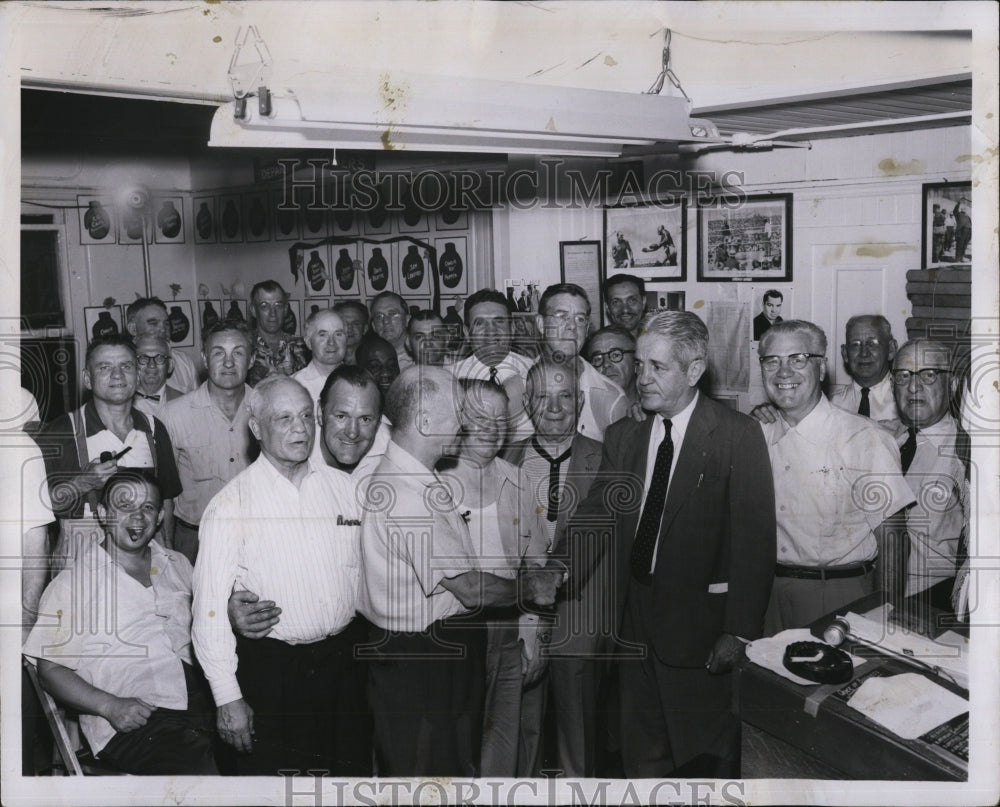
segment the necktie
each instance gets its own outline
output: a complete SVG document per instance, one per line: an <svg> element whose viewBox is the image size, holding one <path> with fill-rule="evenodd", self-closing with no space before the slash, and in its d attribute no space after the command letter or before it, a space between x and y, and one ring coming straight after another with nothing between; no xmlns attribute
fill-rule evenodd
<svg viewBox="0 0 1000 807"><path fill-rule="evenodd" d="M537 453L550 463L547 499L548 504L546 517L549 522L553 522L557 520L560 498L559 470L562 463L571 456L572 445L564 452L557 457L553 457L546 452L538 442L537 437L532 436L532 445Z"/></svg>
<svg viewBox="0 0 1000 807"><path fill-rule="evenodd" d="M908 427L908 436L906 441L900 449L902 468L904 475L908 470L914 458L917 445L916 439L917 431L916 427Z"/></svg>
<svg viewBox="0 0 1000 807"><path fill-rule="evenodd" d="M498 371L496 367L490 367L489 373L490 373L489 381L499 386L503 386L498 376Z"/></svg>
<svg viewBox="0 0 1000 807"><path fill-rule="evenodd" d="M156 402L160 402L161 398L160 394L146 394L142 392L137 390L135 394L139 397L145 399Z"/></svg>
<svg viewBox="0 0 1000 807"><path fill-rule="evenodd" d="M667 492L673 455L673 445L671 435L671 420L664 418L666 433L657 451L652 477L635 537L631 555L631 571L634 578L641 580L649 576Z"/></svg>
<svg viewBox="0 0 1000 807"><path fill-rule="evenodd" d="M866 417L870 417L870 399L869 401L870 388L866 387L861 387L861 398L858 410L858 414Z"/></svg>

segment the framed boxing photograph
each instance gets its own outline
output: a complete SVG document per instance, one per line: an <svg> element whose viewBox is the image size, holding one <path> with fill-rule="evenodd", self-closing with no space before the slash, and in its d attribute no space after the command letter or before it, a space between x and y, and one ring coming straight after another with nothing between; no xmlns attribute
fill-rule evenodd
<svg viewBox="0 0 1000 807"><path fill-rule="evenodd" d="M634 205L604 208L604 273L601 280L618 273L633 274L647 282L686 281L686 200L682 198L667 198Z"/></svg>
<svg viewBox="0 0 1000 807"><path fill-rule="evenodd" d="M737 200L729 198L703 204L698 206L698 247L697 280L702 281L753 281L772 282L791 281L792 274L792 194L770 194L758 196L747 196Z"/></svg>
<svg viewBox="0 0 1000 807"><path fill-rule="evenodd" d="M971 265L972 209L972 182L923 183L922 190L922 269Z"/></svg>

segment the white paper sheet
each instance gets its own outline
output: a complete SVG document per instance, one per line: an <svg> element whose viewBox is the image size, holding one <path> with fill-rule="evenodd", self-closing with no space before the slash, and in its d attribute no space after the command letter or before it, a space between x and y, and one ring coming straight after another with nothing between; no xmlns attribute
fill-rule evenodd
<svg viewBox="0 0 1000 807"><path fill-rule="evenodd" d="M969 710L968 701L917 673L905 673L889 677L872 677L865 680L848 702L850 706L904 739L914 739L947 721Z"/></svg>

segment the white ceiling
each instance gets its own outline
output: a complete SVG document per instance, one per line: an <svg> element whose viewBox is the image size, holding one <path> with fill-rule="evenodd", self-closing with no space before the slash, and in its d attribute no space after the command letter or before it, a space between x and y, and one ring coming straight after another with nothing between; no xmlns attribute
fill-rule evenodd
<svg viewBox="0 0 1000 807"><path fill-rule="evenodd" d="M905 15L896 4L863 3L779 4L628 2L520 3L466 2L326 2L321 2L5 4L7 22L16 29L17 63L25 86L59 87L191 100L221 100L230 96L226 73L240 26L255 24L274 58L273 89L317 82L329 85L350 80L352 68L432 73L628 92L642 92L652 84L660 68L664 26L673 29L671 66L696 109L904 82L972 72L971 32L949 29L971 26L971 4L908 3Z"/></svg>

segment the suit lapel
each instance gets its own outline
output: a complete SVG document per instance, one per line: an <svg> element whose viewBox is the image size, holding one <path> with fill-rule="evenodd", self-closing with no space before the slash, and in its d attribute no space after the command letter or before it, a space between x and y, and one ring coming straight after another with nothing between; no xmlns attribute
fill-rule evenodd
<svg viewBox="0 0 1000 807"><path fill-rule="evenodd" d="M709 437L717 422L704 396L700 394L699 399L688 425L668 490L661 527L661 534L665 533L676 516L681 506L689 497L692 491L701 481L710 443Z"/></svg>
<svg viewBox="0 0 1000 807"><path fill-rule="evenodd" d="M567 485L572 485L576 488L571 497L577 506L586 497L591 483L600 465L601 455L600 450L595 450L592 443L578 434L574 439L567 471ZM558 514L556 530L557 534L565 528L572 513L561 507Z"/></svg>

